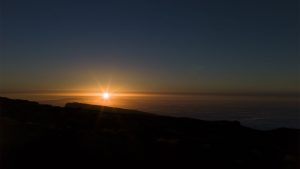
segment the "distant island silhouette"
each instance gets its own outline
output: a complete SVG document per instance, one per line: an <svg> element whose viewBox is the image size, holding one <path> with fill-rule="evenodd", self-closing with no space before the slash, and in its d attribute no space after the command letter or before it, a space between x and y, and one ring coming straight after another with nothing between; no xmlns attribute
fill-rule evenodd
<svg viewBox="0 0 300 169"><path fill-rule="evenodd" d="M208 121L186 118L162 116L141 111L78 103L68 103L63 107L40 104L36 102L0 97L0 168L5 169L30 168L48 169L59 168L69 169L80 168L137 168L141 169L168 168L207 168L220 169L224 168L237 169L293 169L300 168L300 130L296 129L282 128L265 131L248 128L243 126L237 121Z"/></svg>

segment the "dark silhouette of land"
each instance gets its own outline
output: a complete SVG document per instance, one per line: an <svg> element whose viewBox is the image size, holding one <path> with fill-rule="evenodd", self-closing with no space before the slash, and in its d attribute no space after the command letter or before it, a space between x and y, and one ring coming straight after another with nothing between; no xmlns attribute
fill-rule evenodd
<svg viewBox="0 0 300 169"><path fill-rule="evenodd" d="M4 169L21 168L37 168L42 169L49 168L71 168L137 168L141 169L146 168L152 169L157 168L205 168L256 169L295 169L300 167L299 163L300 157L299 140L300 130L283 128L267 131L261 131L245 127L236 121L207 121L185 118L168 117L132 110L75 103L69 103L64 107L59 107L39 104L35 102L20 100L16 100L0 97L0 168Z"/></svg>

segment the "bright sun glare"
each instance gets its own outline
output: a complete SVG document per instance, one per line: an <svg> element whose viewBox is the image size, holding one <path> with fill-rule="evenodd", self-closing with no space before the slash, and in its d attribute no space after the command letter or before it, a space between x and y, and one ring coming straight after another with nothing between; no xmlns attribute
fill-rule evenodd
<svg viewBox="0 0 300 169"><path fill-rule="evenodd" d="M104 100L108 100L110 97L110 93L106 92L104 92L102 93L102 97Z"/></svg>

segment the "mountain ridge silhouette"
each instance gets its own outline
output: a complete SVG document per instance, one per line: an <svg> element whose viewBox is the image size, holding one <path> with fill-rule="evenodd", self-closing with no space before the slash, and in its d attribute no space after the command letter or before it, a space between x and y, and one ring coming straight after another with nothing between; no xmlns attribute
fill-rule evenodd
<svg viewBox="0 0 300 169"><path fill-rule="evenodd" d="M16 100L0 97L0 127L1 131L0 146L1 168L85 168L118 168L122 167L141 168L250 168L292 168L299 168L299 142L300 130L284 128L266 131L257 130L242 126L238 121L208 121L188 118L163 116L140 111L118 108L77 103L68 103L63 107L47 105L25 100Z"/></svg>

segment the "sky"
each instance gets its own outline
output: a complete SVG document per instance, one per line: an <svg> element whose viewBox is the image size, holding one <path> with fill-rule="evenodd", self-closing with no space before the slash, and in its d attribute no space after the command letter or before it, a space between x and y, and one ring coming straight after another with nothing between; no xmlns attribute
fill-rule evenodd
<svg viewBox="0 0 300 169"><path fill-rule="evenodd" d="M96 90L99 86L108 85L121 91L158 92L218 93L300 93L299 24L299 2L295 0L246 0L237 1L211 0L196 1L186 0L142 0L136 1L112 0L108 1L88 0L1 0L1 16L0 27L1 31L0 76L0 91L61 90L75 90L83 89Z"/></svg>

